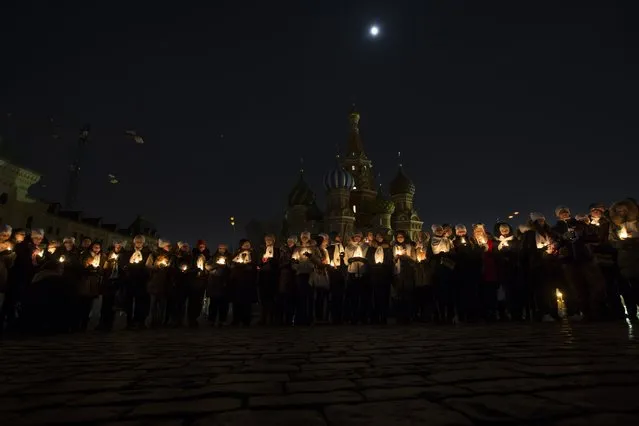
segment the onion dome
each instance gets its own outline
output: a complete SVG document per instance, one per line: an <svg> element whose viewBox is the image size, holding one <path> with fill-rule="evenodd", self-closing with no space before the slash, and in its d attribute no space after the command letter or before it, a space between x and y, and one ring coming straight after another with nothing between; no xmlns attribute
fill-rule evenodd
<svg viewBox="0 0 639 426"><path fill-rule="evenodd" d="M411 179L410 179L404 174L402 166L400 165L398 172L395 178L391 181L390 186L390 191L391 195L405 194L409 194L414 195L415 191L415 186Z"/></svg>
<svg viewBox="0 0 639 426"><path fill-rule="evenodd" d="M376 199L372 201L371 208L371 212L374 214L388 214L392 215L395 210L395 204L384 196L381 185L380 185L378 190Z"/></svg>
<svg viewBox="0 0 639 426"><path fill-rule="evenodd" d="M336 168L328 172L324 177L324 185L326 190L341 189L346 189L351 190L355 187L355 182L353 176L348 172L344 170L341 166L337 165Z"/></svg>
<svg viewBox="0 0 639 426"><path fill-rule="evenodd" d="M318 206L315 199L313 199L312 203L309 207L306 212L306 219L310 221L321 221L323 218L323 213Z"/></svg>
<svg viewBox="0 0 639 426"><path fill-rule="evenodd" d="M315 197L313 192L305 181L301 171L299 180L293 188L289 194L288 198L288 202L289 206L304 205L309 205L313 202Z"/></svg>

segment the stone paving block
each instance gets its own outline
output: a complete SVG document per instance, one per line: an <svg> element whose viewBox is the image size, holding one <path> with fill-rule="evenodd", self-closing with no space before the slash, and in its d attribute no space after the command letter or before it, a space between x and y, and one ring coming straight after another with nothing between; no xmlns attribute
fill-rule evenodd
<svg viewBox="0 0 639 426"><path fill-rule="evenodd" d="M639 385L633 386L623 386L613 387L609 386L601 387L570 390L562 390L542 392L537 393L536 395L564 404L571 405L598 412L613 411L638 411L637 396L639 393Z"/></svg>
<svg viewBox="0 0 639 426"><path fill-rule="evenodd" d="M365 368L369 367L369 363L359 362L353 362L351 363L315 363L302 365L300 370L304 371L331 370L353 370Z"/></svg>
<svg viewBox="0 0 639 426"><path fill-rule="evenodd" d="M457 370L435 373L427 376L428 380L429 380L441 383L451 383L471 381L476 381L492 379L525 377L527 374L508 370L496 369L467 369L465 370Z"/></svg>
<svg viewBox="0 0 639 426"><path fill-rule="evenodd" d="M85 392L96 392L114 389L120 389L131 386L132 382L128 381L108 381L67 381L59 383L49 383L21 390L20 393L25 395L36 394L62 393Z"/></svg>
<svg viewBox="0 0 639 426"><path fill-rule="evenodd" d="M359 374L351 371L329 370L318 370L316 371L308 371L297 373L291 373L291 379L298 381L325 380L346 379L357 379L363 377Z"/></svg>
<svg viewBox="0 0 639 426"><path fill-rule="evenodd" d="M245 374L225 374L221 375L213 380L213 383L229 383L252 382L260 382L264 381L273 382L285 382L290 380L288 374L257 374L247 373Z"/></svg>
<svg viewBox="0 0 639 426"><path fill-rule="evenodd" d="M568 405L556 403L530 395L484 395L475 397L446 399L442 401L443 404L467 416L475 421L482 422L499 422L519 420L545 420L576 412L575 408Z"/></svg>
<svg viewBox="0 0 639 426"><path fill-rule="evenodd" d="M460 383L458 386L471 391L476 394L495 393L518 393L538 391L544 389L549 389L565 387L567 382L559 380L555 380L540 378L514 378L510 379L505 379Z"/></svg>
<svg viewBox="0 0 639 426"><path fill-rule="evenodd" d="M422 425L437 426L441 425L450 426L472 426L471 421L463 415L434 403L418 400L379 402L348 405L336 405L327 407L324 412L331 426L407 426Z"/></svg>
<svg viewBox="0 0 639 426"><path fill-rule="evenodd" d="M378 387L394 387L418 385L424 385L430 382L418 375L403 375L399 376L393 376L378 378L370 378L360 379L355 381L358 386L363 388Z"/></svg>
<svg viewBox="0 0 639 426"><path fill-rule="evenodd" d="M286 383L287 392L293 393L306 392L323 392L344 389L351 389L356 387L354 381L343 379L338 379L334 380L327 380L303 381L295 381Z"/></svg>
<svg viewBox="0 0 639 426"><path fill-rule="evenodd" d="M294 365L284 364L265 364L259 363L246 366L241 369L242 372L253 373L293 373L299 371L299 367Z"/></svg>
<svg viewBox="0 0 639 426"><path fill-rule="evenodd" d="M268 410L241 410L221 414L196 421L192 426L267 426L326 426L326 422L319 412L310 410L286 410L282 411Z"/></svg>
<svg viewBox="0 0 639 426"><path fill-rule="evenodd" d="M207 398L197 400L173 402L169 403L153 403L137 406L129 415L129 417L148 416L168 416L187 415L200 414L214 412L226 411L240 408L242 403L240 399L230 398Z"/></svg>
<svg viewBox="0 0 639 426"><path fill-rule="evenodd" d="M352 402L358 402L362 400L362 396L355 392L342 390L324 393L299 393L287 394L279 396L263 396L251 397L249 400L249 407L253 408L287 406L311 406L333 404Z"/></svg>
<svg viewBox="0 0 639 426"><path fill-rule="evenodd" d="M30 411L17 418L15 422L11 423L11 426L27 426L32 425L37 426L53 424L69 425L70 424L81 424L85 425L95 422L103 422L117 419L129 409L114 407L65 407L63 408Z"/></svg>
<svg viewBox="0 0 639 426"><path fill-rule="evenodd" d="M639 414L613 413L604 413L602 414L594 414L586 416L572 418L559 421L554 425L558 426L610 426L639 424Z"/></svg>

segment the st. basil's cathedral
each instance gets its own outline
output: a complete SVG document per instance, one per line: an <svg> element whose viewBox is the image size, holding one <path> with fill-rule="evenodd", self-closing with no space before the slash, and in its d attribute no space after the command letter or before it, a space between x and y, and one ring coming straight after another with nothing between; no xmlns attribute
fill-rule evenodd
<svg viewBox="0 0 639 426"><path fill-rule="evenodd" d="M298 181L289 193L284 225L284 235L298 234L302 231L336 233L346 236L352 235L356 231L367 231L391 233L400 229L408 233L413 240L422 229L423 224L414 208L415 185L405 173L400 163L396 176L389 184L390 197L386 196L381 183L376 186L372 162L365 153L360 135L359 125L360 115L353 107L349 115L350 129L345 156L338 156L335 167L324 175L323 183L326 194L326 208L323 212L317 204L315 194L305 180L302 169Z"/></svg>

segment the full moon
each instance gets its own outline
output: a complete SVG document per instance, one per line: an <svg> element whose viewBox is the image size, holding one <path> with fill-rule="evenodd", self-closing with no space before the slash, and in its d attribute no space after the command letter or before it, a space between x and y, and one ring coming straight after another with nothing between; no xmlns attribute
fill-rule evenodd
<svg viewBox="0 0 639 426"><path fill-rule="evenodd" d="M371 36L375 37L379 35L379 28L377 25L373 25L372 27L371 25L369 32Z"/></svg>

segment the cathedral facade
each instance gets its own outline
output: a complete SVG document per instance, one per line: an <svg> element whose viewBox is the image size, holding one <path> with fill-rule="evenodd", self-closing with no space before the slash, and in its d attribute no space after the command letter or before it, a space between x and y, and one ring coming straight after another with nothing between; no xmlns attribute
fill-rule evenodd
<svg viewBox="0 0 639 426"><path fill-rule="evenodd" d="M356 232L379 231L389 234L398 230L404 230L413 240L422 229L423 224L414 207L415 185L407 176L400 164L396 175L389 185L390 197L386 196L381 183L377 185L375 181L372 162L367 156L364 150L359 129L360 114L353 108L348 117L350 126L346 149L343 156L338 156L334 167L324 175L323 184L326 195L326 206L323 212L317 204L315 194L304 178L303 171L300 171L299 180L290 192L284 223L284 234L289 235L309 231L315 234L320 232L331 233L335 232L347 237Z"/></svg>

